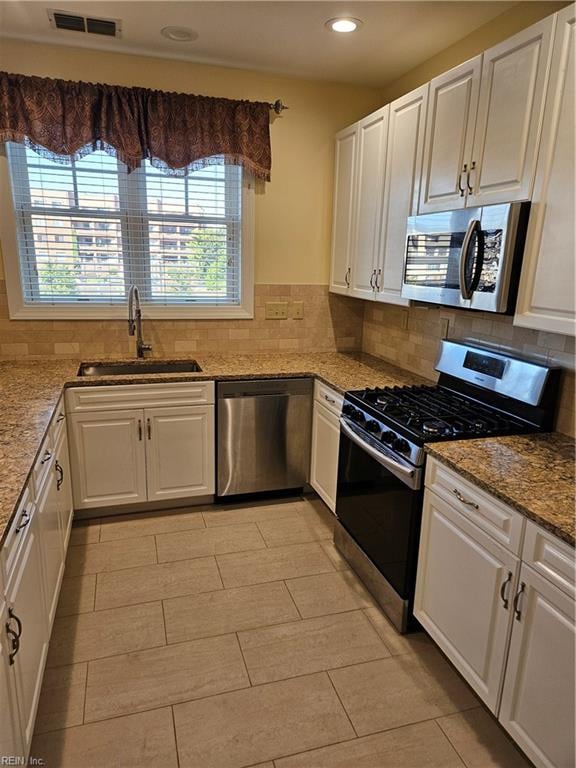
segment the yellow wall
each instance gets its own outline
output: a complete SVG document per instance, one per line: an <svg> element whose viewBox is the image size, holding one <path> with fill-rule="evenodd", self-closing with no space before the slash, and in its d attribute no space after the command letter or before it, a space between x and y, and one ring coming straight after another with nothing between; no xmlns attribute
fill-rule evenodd
<svg viewBox="0 0 576 768"><path fill-rule="evenodd" d="M333 169L333 136L336 131L381 105L381 96L377 90L344 85L306 81L243 70L194 64L188 62L3 40L0 47L0 69L24 74L189 92L222 97L273 101L280 98L291 108L271 125L273 162L272 180L256 198L256 283L293 283L324 284L328 283Z"/></svg>
<svg viewBox="0 0 576 768"><path fill-rule="evenodd" d="M410 71L383 90L383 103L387 103L423 84L440 74L461 63L479 54L534 23L566 6L570 2L549 2L529 1L523 2L503 13L467 36Z"/></svg>
<svg viewBox="0 0 576 768"><path fill-rule="evenodd" d="M0 69L26 74L191 92L223 97L273 101L280 97L290 108L271 127L273 158L272 181L257 195L256 216L256 282L263 284L327 284L329 276L329 262L333 169L333 136L336 131L371 111L564 6L566 2L522 2L423 64L382 90L288 78L251 71L195 64L186 62L8 40L2 40L0 48ZM2 261L0 252L0 279L2 275Z"/></svg>

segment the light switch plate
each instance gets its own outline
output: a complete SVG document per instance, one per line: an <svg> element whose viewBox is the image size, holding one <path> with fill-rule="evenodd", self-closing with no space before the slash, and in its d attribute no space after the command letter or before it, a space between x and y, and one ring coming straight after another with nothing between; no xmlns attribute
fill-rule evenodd
<svg viewBox="0 0 576 768"><path fill-rule="evenodd" d="M287 319L288 315L288 301L282 302L265 302L265 319Z"/></svg>
<svg viewBox="0 0 576 768"><path fill-rule="evenodd" d="M304 315L304 301L293 301L291 307L292 305L292 319L303 319Z"/></svg>

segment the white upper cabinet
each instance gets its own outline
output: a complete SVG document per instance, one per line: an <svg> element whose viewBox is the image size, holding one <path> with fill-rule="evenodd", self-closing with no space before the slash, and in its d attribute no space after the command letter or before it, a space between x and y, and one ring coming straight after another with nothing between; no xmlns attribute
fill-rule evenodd
<svg viewBox="0 0 576 768"><path fill-rule="evenodd" d="M410 302L401 296L406 235L406 218L417 212L429 86L427 84L394 101L390 107L383 200L378 260L376 266L376 300L385 302L406 305Z"/></svg>
<svg viewBox="0 0 576 768"><path fill-rule="evenodd" d="M575 193L574 185L575 171L574 121L575 105L575 5L558 12L557 17L550 76L540 150L538 160L521 280L514 324L541 330L571 335L576 333L574 286L575 282L575 251L576 247L574 227Z"/></svg>
<svg viewBox="0 0 576 768"><path fill-rule="evenodd" d="M335 174L333 216L331 270L330 291L347 294L350 283L350 257L353 234L354 198L356 167L357 123L337 134L335 152Z"/></svg>
<svg viewBox="0 0 576 768"><path fill-rule="evenodd" d="M482 56L478 56L433 79L430 84L428 107L428 120L423 161L419 213L464 208L466 201L466 178L472 152L480 82Z"/></svg>
<svg viewBox="0 0 576 768"><path fill-rule="evenodd" d="M375 288L376 268L382 199L384 184L386 145L388 126L389 107L385 106L357 123L357 156L356 165L357 171L353 231L354 235L350 258L351 271L350 276L351 289L350 294L358 298L373 298Z"/></svg>
<svg viewBox="0 0 576 768"><path fill-rule="evenodd" d="M554 18L550 16L483 53L480 92L473 150L470 158L470 180L468 205L481 205L529 199L532 192L549 69L549 61Z"/></svg>

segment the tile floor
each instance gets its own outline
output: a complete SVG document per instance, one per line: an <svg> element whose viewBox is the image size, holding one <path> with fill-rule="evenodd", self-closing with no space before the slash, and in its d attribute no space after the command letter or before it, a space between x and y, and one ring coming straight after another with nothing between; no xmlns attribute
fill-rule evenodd
<svg viewBox="0 0 576 768"><path fill-rule="evenodd" d="M528 768L528 763L424 634L398 636L331 543L333 518L318 498L232 508L207 507L94 520L74 525L58 612L53 631L32 751L49 768L408 768Z"/></svg>

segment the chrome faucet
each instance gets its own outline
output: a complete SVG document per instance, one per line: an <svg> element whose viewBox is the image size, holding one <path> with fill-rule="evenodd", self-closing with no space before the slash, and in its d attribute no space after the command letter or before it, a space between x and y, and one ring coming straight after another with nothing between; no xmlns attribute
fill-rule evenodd
<svg viewBox="0 0 576 768"><path fill-rule="evenodd" d="M142 314L140 305L139 292L137 286L132 285L129 292L128 303L128 332L130 336L137 335L137 343L136 345L138 358L144 358L146 352L152 350L152 345L144 343L142 335Z"/></svg>

